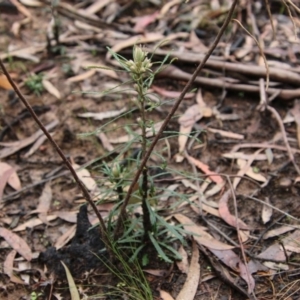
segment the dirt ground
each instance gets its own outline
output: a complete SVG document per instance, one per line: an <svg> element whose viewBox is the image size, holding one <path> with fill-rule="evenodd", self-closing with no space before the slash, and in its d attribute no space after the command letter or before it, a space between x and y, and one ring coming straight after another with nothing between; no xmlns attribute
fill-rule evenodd
<svg viewBox="0 0 300 300"><path fill-rule="evenodd" d="M238 291L237 285L249 293L249 281L242 279L240 272L240 262L256 265L251 273L254 281L253 293L257 299L299 299L299 256L300 178L296 168L300 166L299 135L300 110L295 96L288 99L277 97L269 104L278 114L279 118L270 110L261 105L261 94L214 87L194 83L191 97L183 101L155 149L167 162L167 169L172 175L172 180L158 184L165 189L178 182L177 192L188 197L196 195L195 185L203 186L203 180L210 175L200 168L195 169L187 159L177 163L179 145L180 117L184 115L192 121L192 136L199 138L190 146L190 139L184 148L191 157L209 167L213 174L226 174L233 185L235 178L241 178L241 182L234 189L236 197L236 208L233 199L228 200L228 211L221 217L205 211L204 215L210 226L191 207L190 203L184 203L172 210L168 208L178 200L174 195L158 205L164 209L164 216L180 213L187 216L199 225L205 226L214 239L230 244L230 239L239 245L240 241L236 233L236 228L224 220L228 215L235 216L235 207L238 212L238 217L249 229L249 237L243 242L243 248L248 251L245 257L237 246L231 251L236 255L232 262L215 255L206 247L207 256L201 250L199 262L201 274L194 299L248 299L245 295ZM78 19L57 10L60 24L59 34L62 41L58 46L53 37L51 49L45 43L52 17L50 6L31 7L20 1L30 14L27 18L23 11L16 15L0 14L0 47L1 55L17 49L23 49L20 54L13 56L1 56L14 79L44 125L56 120L59 124L51 130L55 141L70 160L80 166L86 165L92 176L103 189L106 180L100 169L104 162L110 163L120 151L123 144L112 143L115 152L109 153L96 130L110 122L102 131L110 141L126 135L126 125L137 130L138 110L119 118L108 118L100 120L78 116L87 112L99 113L135 109L134 95L126 92L110 95L82 93L87 92L100 92L127 79L127 74L119 73L117 78L102 71L91 73L83 68L84 62L106 65L106 45L112 47L119 44L121 39L118 35L132 36L138 34L109 28L105 34L84 28L85 20ZM23 187L17 191L9 185L5 186L1 202L0 225L21 237L29 246L34 256L30 263L17 253L12 261L14 277L9 277L5 263L13 248L2 233L0 241L0 253L2 270L0 274L0 299L34 299L32 292L41 293L40 299L70 299L67 281L53 278L37 260L40 253L57 244L59 238L66 234L62 247L67 247L67 237L76 223L76 216L81 205L85 202L77 186L49 141L44 141L27 155L32 143L9 155L1 157L0 162L6 163L15 169ZM6 127L5 136L1 137L0 152L7 147L6 143L21 141L38 131L39 127L29 115L16 120L25 110L24 105L5 88L0 91L1 135ZM164 25L164 21L171 25L165 30L176 33L182 32L182 36L171 42L169 48L199 51L209 46L219 27L223 14L220 8L214 12L219 16L210 15L216 22L208 23L197 43L184 26L180 28L177 14L172 10L174 21L165 15L143 29L144 35ZM169 299L159 294L159 290L167 291L175 300L188 276L176 264L161 264L154 253L151 264L145 269L164 271L168 276L161 276L145 273L153 291L154 299ZM163 89L158 93L162 99L162 105L150 112L148 118L156 123L164 120L185 84L186 80L164 76L154 80L154 86ZM114 299L104 296L92 296L106 291L103 285L116 284L107 270L101 269L83 274L72 274L76 280L82 299ZM129 22L134 17L149 16L165 7L167 0L157 6L153 4L136 3L127 7L125 1L116 1L118 10L123 7L122 15L115 23L135 27ZM43 75L55 88L45 88L38 96L31 91L25 83L32 73ZM52 191L51 203L42 219L47 221L37 224L26 224L33 219L38 219L40 211L36 211L47 183ZM209 113L198 120L192 115L186 115L186 110L200 102L205 104ZM296 50L290 55L294 60L282 60L277 54L276 61L285 63L299 76L299 54ZM231 79L253 86L260 86L258 78L236 73ZM247 50L253 57L238 60L232 53L228 60L233 63L255 64L256 47L252 45L254 50ZM217 204L231 184L227 184L211 196L205 193L206 201ZM188 12L195 10L203 1L192 1L177 8L183 10L182 15L191 18ZM297 85L271 79L270 85L279 89L296 90ZM249 169L245 174L233 154L243 152L244 158L240 163L253 159ZM225 78L229 73L208 69L201 74L210 78ZM194 71L195 63L186 63L179 59L174 66L190 73ZM60 1L73 5L77 10L85 9L94 1ZM256 16L259 29L263 28L260 22L266 22L267 14L263 8ZM266 252L270 259L258 257L275 244L281 247L281 252ZM113 8L101 11L97 15L106 20L113 12ZM228 31L221 42L221 47L233 42ZM236 16L251 16L246 4L244 9L240 8ZM160 165L162 161L153 156L148 165ZM191 240L187 238L186 254L191 257ZM109 211L100 204L99 208L105 217ZM277 0L272 9L273 14L279 13ZM294 161L290 158L284 135L287 139ZM130 57L128 49L120 48L125 57ZM271 230L275 231L269 239L263 237ZM282 51L291 51L284 45L278 45ZM213 55L223 57L218 52L221 48L217 48ZM255 1L252 8L255 15L255 5L264 1ZM211 226L217 227L228 239L223 236ZM292 245L285 241L289 237L294 240ZM94 213L89 211L90 220L95 219ZM283 123L287 115L291 116L291 120ZM165 92L178 92L174 97ZM15 276L24 284L14 282ZM244 38L245 34L233 27ZM285 125L283 138L281 124ZM281 18L288 18L285 11ZM182 179L189 179L190 186ZM57 90L60 94L59 98L55 96ZM293 228L281 231L283 227ZM215 264L221 266L218 272ZM82 78L73 79L81 74ZM215 184L213 179L210 188Z"/></svg>

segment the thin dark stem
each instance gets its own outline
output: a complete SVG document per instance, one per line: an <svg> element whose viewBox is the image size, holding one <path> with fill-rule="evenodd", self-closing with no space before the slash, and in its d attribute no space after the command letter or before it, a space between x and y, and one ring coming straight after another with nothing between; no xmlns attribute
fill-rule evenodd
<svg viewBox="0 0 300 300"><path fill-rule="evenodd" d="M146 244L148 240L149 242L149 237L148 232L152 231L151 230L151 222L150 218L149 205L147 205L148 197L148 169L146 165L145 165L142 172L142 187L141 185L142 201L143 220L144 234L144 241ZM144 159L147 149L146 122L147 124L146 111L145 107L146 105L146 100L145 96L146 90L145 92L144 85L142 77L139 81L139 87L141 87L140 91L141 97L140 96L141 112L141 116L142 120L141 124L142 128L142 148L141 159Z"/></svg>
<svg viewBox="0 0 300 300"><path fill-rule="evenodd" d="M157 134L154 139L148 150L143 158L143 159L130 186L121 208L120 213L115 230L115 236L114 234L115 240L118 236L120 227L124 216L126 212L126 208L128 204L131 195L133 191L134 187L138 180L154 148L166 127L182 101L185 95L191 87L196 78L199 73L203 68L205 64L218 44L221 38L231 19L238 1L239 0L234 0L226 18L215 40L211 46L209 50L203 59L182 91L179 97L170 111Z"/></svg>
<svg viewBox="0 0 300 300"><path fill-rule="evenodd" d="M12 79L0 58L0 66L14 90L15 92L28 110L35 121L47 137L65 164L68 169L71 173L74 179L80 188L84 197L93 209L99 220L100 226L100 231L103 241L109 249L110 244L107 233L104 221L101 215L91 197L87 189L78 176L76 172L58 145L41 122L36 114L17 86Z"/></svg>

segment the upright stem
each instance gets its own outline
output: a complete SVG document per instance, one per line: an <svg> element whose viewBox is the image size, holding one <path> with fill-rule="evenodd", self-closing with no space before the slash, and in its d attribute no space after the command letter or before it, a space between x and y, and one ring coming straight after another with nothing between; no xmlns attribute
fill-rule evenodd
<svg viewBox="0 0 300 300"><path fill-rule="evenodd" d="M149 209L149 205L147 205L148 197L148 169L146 165L143 167L142 176L142 184L141 188L142 198L143 221L144 231L144 243L145 241L146 243L149 238L148 232L152 231L151 230L151 223ZM141 111L141 117L142 137L141 135L142 141L142 149L141 160L142 158L143 160L147 150L147 146L146 127L147 122L145 106L146 105L145 92L144 88L139 88L140 97ZM143 87L143 80L141 79L140 78L138 87Z"/></svg>

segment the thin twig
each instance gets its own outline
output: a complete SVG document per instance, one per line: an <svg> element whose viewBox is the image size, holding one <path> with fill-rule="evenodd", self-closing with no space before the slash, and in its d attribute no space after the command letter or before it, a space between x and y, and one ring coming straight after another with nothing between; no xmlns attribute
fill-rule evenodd
<svg viewBox="0 0 300 300"><path fill-rule="evenodd" d="M239 0L234 0L226 18L215 40L207 53L203 59L182 91L179 97L172 108L162 125L159 131L155 137L143 159L130 186L124 201L121 208L119 217L117 221L115 232L115 238L117 238L123 217L125 214L128 203L131 195L133 191L134 187L138 180L154 148L161 136L167 125L176 111L183 99L186 93L190 90L191 86L199 73L204 67L206 62L218 44L221 38L231 19L238 1Z"/></svg>
<svg viewBox="0 0 300 300"><path fill-rule="evenodd" d="M282 133L284 143L285 143L288 154L290 159L294 166L296 171L297 171L298 175L300 175L300 170L296 163L295 162L294 156L292 152L291 148L288 142L286 132L284 127L283 122L278 112L272 107L268 105L266 107L273 115L276 119L279 125L280 129Z"/></svg>
<svg viewBox="0 0 300 300"><path fill-rule="evenodd" d="M0 66L12 87L19 98L28 110L35 121L51 143L65 164L68 169L71 173L74 179L80 188L84 197L93 209L96 215L99 220L101 237L103 238L103 241L109 249L110 242L108 238L106 229L104 221L101 215L91 197L87 189L78 176L76 172L71 164L58 145L54 140L43 124L41 122L29 103L25 98L22 93L12 79L1 59L0 60Z"/></svg>

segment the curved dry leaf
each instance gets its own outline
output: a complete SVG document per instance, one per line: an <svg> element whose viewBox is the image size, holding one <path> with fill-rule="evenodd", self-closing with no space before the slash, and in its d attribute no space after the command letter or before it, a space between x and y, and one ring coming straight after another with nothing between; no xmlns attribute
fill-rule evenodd
<svg viewBox="0 0 300 300"><path fill-rule="evenodd" d="M199 108L199 104L195 104L191 106L190 106L178 120L178 123L183 126L185 127L189 127L192 126L198 121L202 118L202 113L201 113Z"/></svg>
<svg viewBox="0 0 300 300"><path fill-rule="evenodd" d="M26 230L26 228L32 228L37 226L43 224L43 220L42 222L39 218L33 218L28 221L20 225L13 229L14 233L15 232ZM46 218L47 223L56 219L58 217L55 215L48 215Z"/></svg>
<svg viewBox="0 0 300 300"><path fill-rule="evenodd" d="M179 0L172 0L174 1L170 1L164 5L161 9L160 14L161 18L163 16L170 11L171 8L176 5L181 3L183 1Z"/></svg>
<svg viewBox="0 0 300 300"><path fill-rule="evenodd" d="M76 230L77 225L74 225L70 227L63 235L58 238L54 246L57 250L62 248L64 246L75 236Z"/></svg>
<svg viewBox="0 0 300 300"><path fill-rule="evenodd" d="M16 250L11 250L13 251L10 251L5 260L3 264L3 269L4 273L10 277L13 273L13 265L15 257L17 252Z"/></svg>
<svg viewBox="0 0 300 300"><path fill-rule="evenodd" d="M35 0L19 0L21 3L27 6L32 7L40 7L44 5L42 2Z"/></svg>
<svg viewBox="0 0 300 300"><path fill-rule="evenodd" d="M174 300L174 299L170 294L165 291L161 290L159 290L160 294L160 298L163 300Z"/></svg>
<svg viewBox="0 0 300 300"><path fill-rule="evenodd" d="M0 87L6 90L11 90L13 89L7 78L4 74L0 74Z"/></svg>
<svg viewBox="0 0 300 300"><path fill-rule="evenodd" d="M123 107L123 108L119 110L115 110L103 112L93 113L95 112L87 112L80 114L76 115L79 117L84 118L92 118L95 120L103 120L108 118L112 118L120 115L125 112L126 112L127 108L125 107Z"/></svg>
<svg viewBox="0 0 300 300"><path fill-rule="evenodd" d="M82 168L84 169L76 170L80 168L80 166L76 164L72 164L73 168L75 169L77 174L80 179L84 184L89 191L94 191L97 186L96 182L91 176L90 172L86 169Z"/></svg>
<svg viewBox="0 0 300 300"><path fill-rule="evenodd" d="M254 279L250 273L247 266L243 263L234 251L230 250L223 251L215 250L211 250L212 253L226 265L236 272L247 282L248 288L248 293L252 293L255 287L255 283Z"/></svg>
<svg viewBox="0 0 300 300"><path fill-rule="evenodd" d="M158 33L152 33L154 32L150 33L146 33L142 35L139 35L133 36L129 38L114 45L111 49L113 52L117 53L121 50L125 48L133 46L137 44L137 43L141 43L141 44L154 42L163 40L165 38L162 34ZM109 51L106 56L106 59L109 60L111 56L111 54Z"/></svg>
<svg viewBox="0 0 300 300"><path fill-rule="evenodd" d="M49 80L43 79L42 82L43 85L46 90L47 91L52 95L58 99L61 99L61 96L59 91L58 90Z"/></svg>
<svg viewBox="0 0 300 300"><path fill-rule="evenodd" d="M187 274L189 270L188 257L187 253L182 245L181 244L179 250L178 248L178 253L181 255L182 259L181 261L176 261L176 264L179 270L183 273Z"/></svg>
<svg viewBox="0 0 300 300"><path fill-rule="evenodd" d="M2 196L6 185L9 177L10 177L13 172L13 169L9 169L7 170L1 175L0 180L0 201L2 200Z"/></svg>
<svg viewBox="0 0 300 300"><path fill-rule="evenodd" d="M152 14L148 15L144 15L139 17L134 18L135 22L136 22L134 27L133 30L133 31L137 33L141 33L145 30L148 25L156 21L157 17L159 16L159 12L157 11Z"/></svg>
<svg viewBox="0 0 300 300"><path fill-rule="evenodd" d="M0 162L0 179L6 170L12 169L12 173L11 174L8 178L7 182L10 186L16 190L20 190L21 188L21 183L19 178L17 174L9 164L2 162Z"/></svg>
<svg viewBox="0 0 300 300"><path fill-rule="evenodd" d="M109 151L110 152L111 152L115 149L114 148L111 143L110 143L108 138L104 132L98 132L97 136L100 140L104 148L105 149Z"/></svg>
<svg viewBox="0 0 300 300"><path fill-rule="evenodd" d="M286 254L289 256L293 253L292 252L286 251L286 253L281 249L281 246L277 243L274 244L270 246L258 255L256 256L259 258L267 260L282 262L282 261L286 261Z"/></svg>
<svg viewBox="0 0 300 300"><path fill-rule="evenodd" d="M180 133L178 137L179 150L178 148L179 153L182 153L185 149L185 147L189 137L189 133L190 134L193 127L194 126L184 126L180 125L180 129L179 131ZM182 160L179 159L179 161L177 158L176 162L182 162L182 161L184 158L184 156L180 156L182 157Z"/></svg>
<svg viewBox="0 0 300 300"><path fill-rule="evenodd" d="M168 272L167 270L159 269L143 269L143 272L147 273L154 276L161 277L165 277Z"/></svg>
<svg viewBox="0 0 300 300"><path fill-rule="evenodd" d="M95 1L85 9L85 13L89 15L92 15L96 13L106 6L112 1L110 0L97 0L99 1Z"/></svg>
<svg viewBox="0 0 300 300"><path fill-rule="evenodd" d="M25 16L30 19L32 19L32 16L29 10L19 2L16 0L10 0L12 4L13 4L17 7L18 11L22 13ZM27 0L23 0L25 1Z"/></svg>
<svg viewBox="0 0 300 300"><path fill-rule="evenodd" d="M5 228L1 227L0 228L0 236L4 238L8 244L22 256L27 260L30 261L32 258L32 254L31 250L26 242L20 237L11 231Z"/></svg>
<svg viewBox="0 0 300 300"><path fill-rule="evenodd" d="M27 158L36 152L47 139L48 139L47 136L43 135L41 136L36 140L32 146L28 151L28 152L24 154L24 158ZM51 136L55 135L53 134L55 133L50 133Z"/></svg>
<svg viewBox="0 0 300 300"><path fill-rule="evenodd" d="M19 284L24 284L24 281L19 278L13 274L13 265L15 257L17 252L16 250L12 250L7 256L3 264L3 270L5 274L9 276L11 282L13 282Z"/></svg>
<svg viewBox="0 0 300 300"><path fill-rule="evenodd" d="M76 223L77 221L77 215L79 211L80 210L75 210L77 211L60 211L52 212L56 215L61 219L71 223Z"/></svg>
<svg viewBox="0 0 300 300"><path fill-rule="evenodd" d="M255 173L253 170L254 169L250 167L246 170L245 174L251 178L257 181L262 182L266 182L267 180L263 175L259 173ZM240 168L241 169L246 168L247 165L247 161L241 159L237 159L237 163Z"/></svg>
<svg viewBox="0 0 300 300"><path fill-rule="evenodd" d="M181 93L176 91L172 91L166 90L158 86L152 85L151 88L152 89L157 93L164 97L171 98L177 98L179 97ZM190 99L194 97L195 95L195 93L191 92L185 94L184 99Z"/></svg>
<svg viewBox="0 0 300 300"><path fill-rule="evenodd" d="M284 243L285 249L286 251L291 252L300 253L300 230L296 230L283 239L282 238L283 245Z"/></svg>
<svg viewBox="0 0 300 300"><path fill-rule="evenodd" d="M227 205L228 203L229 198L231 195L231 190L228 190L228 191L224 193L219 202L219 213L222 219L228 224L236 228L237 228L237 224L239 229L248 230L250 230L250 228L241 220L232 215L229 210ZM236 223L237 221L238 223L238 224Z"/></svg>
<svg viewBox="0 0 300 300"><path fill-rule="evenodd" d="M91 69L81 74L68 78L67 81L68 83L72 83L82 81L91 77L96 73L96 69Z"/></svg>
<svg viewBox="0 0 300 300"><path fill-rule="evenodd" d="M175 214L174 217L182 224L184 228L188 233L188 234L192 234L196 242L210 249L215 249L222 250L233 249L234 247L221 242L215 239L209 234L203 230L200 226L197 225L191 220L187 217L181 214Z"/></svg>
<svg viewBox="0 0 300 300"><path fill-rule="evenodd" d="M79 292L78 291L73 278L72 275L69 270L67 266L61 260L61 263L63 266L65 270L68 283L69 287L69 289L71 296L71 300L80 300Z"/></svg>
<svg viewBox="0 0 300 300"><path fill-rule="evenodd" d="M272 207L269 206L271 205L266 205L269 204L270 204L269 198L267 197L266 196L265 201L267 204L264 204L262 208L262 220L264 224L265 224L270 221L271 217L272 217L273 211Z"/></svg>
<svg viewBox="0 0 300 300"><path fill-rule="evenodd" d="M269 230L263 237L263 239L266 239L278 236L290 231L292 231L296 229L294 226L288 226L284 225L286 226L282 226L272 230Z"/></svg>
<svg viewBox="0 0 300 300"><path fill-rule="evenodd" d="M244 135L239 134L231 132L218 129L216 129L208 127L207 129L209 132L216 133L220 134L222 137L228 138L241 140L244 139Z"/></svg>
<svg viewBox="0 0 300 300"><path fill-rule="evenodd" d="M8 148L5 148L0 150L0 159L8 156L13 154L35 142L39 137L43 135L43 130L39 130L33 134L29 137L22 140L16 142L6 143L0 143L2 145ZM55 120L50 123L45 126L45 127L48 131L55 127L59 122L57 121L59 120Z"/></svg>
<svg viewBox="0 0 300 300"><path fill-rule="evenodd" d="M199 250L197 245L195 241L193 241L192 250L192 256L188 274L187 278L180 292L176 298L176 300L194 300L194 297L197 291L198 286L200 277L200 273L199 254Z"/></svg>
<svg viewBox="0 0 300 300"><path fill-rule="evenodd" d="M223 184L224 181L223 180L221 176L217 175L212 171L209 168L209 166L196 159L191 156L187 155L186 157L188 158L189 162L193 164L197 167L204 173L209 176L209 178L213 181L218 184Z"/></svg>

